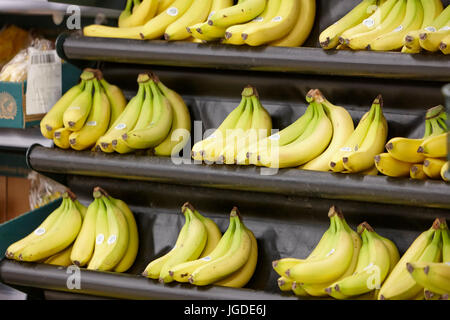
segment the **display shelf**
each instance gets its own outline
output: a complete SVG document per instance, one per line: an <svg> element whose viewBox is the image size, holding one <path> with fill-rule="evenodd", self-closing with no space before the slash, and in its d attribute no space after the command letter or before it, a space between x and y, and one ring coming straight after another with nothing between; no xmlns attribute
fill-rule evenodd
<svg viewBox="0 0 450 320"><path fill-rule="evenodd" d="M218 44L201 44L186 42L169 42L161 40L146 41L125 39L86 37L74 34L61 34L57 41L58 53L61 58L69 61L74 60L108 61L113 62L180 67L277 72L281 71L296 73L330 75L386 78L423 80L432 81L450 81L450 59L442 54L426 54L412 55L393 52L383 52L335 50L326 51L319 48L305 47L292 48L278 47L260 47L234 46Z"/></svg>
<svg viewBox="0 0 450 320"><path fill-rule="evenodd" d="M0 264L0 271L1 279L6 283L46 289L56 289L74 293L79 293L123 299L132 299L136 300L147 299L172 300L186 299L201 300L262 300L295 299L292 295L286 297L279 294L271 294L249 289L240 289L208 286L203 288L174 283L164 285L155 280L136 275L111 273L80 269L81 289L67 289L68 277L71 273L66 268L40 264L3 260Z"/></svg>
<svg viewBox="0 0 450 320"><path fill-rule="evenodd" d="M212 188L240 190L246 190L287 195L306 196L330 199L340 199L414 206L450 208L449 185L441 181L418 181L410 179L392 178L384 176L364 176L356 174L347 175L338 173L317 172L293 169L281 169L274 175L261 175L261 168L250 166L243 166L194 164L188 159L189 164L174 164L171 158L165 157L130 155L105 154L86 151L82 152L41 147L36 145L30 148L27 156L29 167L39 172L121 178L122 179L144 180L192 186L204 186Z"/></svg>
<svg viewBox="0 0 450 320"><path fill-rule="evenodd" d="M25 152L30 146L37 143L43 146L49 147L53 146L52 140L47 139L41 135L40 129L35 127L35 128L18 129L12 128L0 128L0 149L7 150L12 149Z"/></svg>

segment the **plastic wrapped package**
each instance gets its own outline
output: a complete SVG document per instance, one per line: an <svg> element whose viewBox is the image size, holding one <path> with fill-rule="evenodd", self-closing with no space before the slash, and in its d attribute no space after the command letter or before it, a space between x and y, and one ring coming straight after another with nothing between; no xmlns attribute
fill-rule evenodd
<svg viewBox="0 0 450 320"><path fill-rule="evenodd" d="M27 177L30 181L30 185L29 202L31 210L41 207L58 198L62 196L62 195L67 189L66 187L59 183L32 170Z"/></svg>
<svg viewBox="0 0 450 320"><path fill-rule="evenodd" d="M31 40L29 32L14 25L10 25L0 29L0 67L9 61L20 51L28 46Z"/></svg>

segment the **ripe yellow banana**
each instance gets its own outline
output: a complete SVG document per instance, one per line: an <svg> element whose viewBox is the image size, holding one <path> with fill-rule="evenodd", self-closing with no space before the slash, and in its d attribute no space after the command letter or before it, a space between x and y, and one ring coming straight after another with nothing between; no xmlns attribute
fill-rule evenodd
<svg viewBox="0 0 450 320"><path fill-rule="evenodd" d="M204 249L207 241L207 231L203 223L188 207L185 206L181 209L188 215L190 215L190 220L188 232L185 240L182 245L182 246L175 248L175 252L169 257L162 267L159 276L159 281L163 283L168 283L174 280L170 273L171 268L181 263L194 260L198 258Z"/></svg>
<svg viewBox="0 0 450 320"><path fill-rule="evenodd" d="M373 29L367 32L358 33L351 36L346 39L345 44L349 47L354 50L362 50L370 48L370 43L380 35L387 33L392 31L400 25L405 15L406 11L406 4L407 0L398 0L397 2L384 20L377 26Z"/></svg>
<svg viewBox="0 0 450 320"><path fill-rule="evenodd" d="M121 28L98 25L92 25L84 27L83 32L84 36L95 37L120 38L147 40L162 38L167 27L182 16L189 8L193 2L193 0L176 0L171 4L169 8L151 19L142 26Z"/></svg>
<svg viewBox="0 0 450 320"><path fill-rule="evenodd" d="M46 264L60 266L67 267L73 264L70 258L71 253L73 246L72 244L65 249L46 259L43 263Z"/></svg>
<svg viewBox="0 0 450 320"><path fill-rule="evenodd" d="M222 238L222 234L216 223L212 219L202 216L189 202L183 205L188 207L194 214L197 218L201 220L205 227L207 235L207 239L204 248L199 257L199 258L203 258L209 255L216 247Z"/></svg>
<svg viewBox="0 0 450 320"><path fill-rule="evenodd" d="M413 179L421 180L425 180L429 178L428 177L423 170L423 164L413 164L410 169L410 177Z"/></svg>
<svg viewBox="0 0 450 320"><path fill-rule="evenodd" d="M343 145L332 157L329 163L330 169L334 172L341 172L345 170L343 163L343 157L344 157L359 149L365 138L367 134L375 114L377 104L372 104L371 108L368 113L367 111L361 119L353 132Z"/></svg>
<svg viewBox="0 0 450 320"><path fill-rule="evenodd" d="M67 91L55 104L47 113L40 122L40 129L43 136L49 139L53 139L54 135L54 131L64 127L63 118L63 114L75 99L83 92L85 84L85 80L81 80L81 82Z"/></svg>
<svg viewBox="0 0 450 320"><path fill-rule="evenodd" d="M300 283L307 283L316 284L329 282L341 276L349 267L352 261L354 247L353 242L353 238L349 230L344 227L342 213L335 210L330 210L329 216L336 215L336 234L333 238L333 247L325 257L303 263L298 264L286 271L286 275L291 278Z"/></svg>
<svg viewBox="0 0 450 320"><path fill-rule="evenodd" d="M297 21L289 33L283 37L269 43L270 46L295 47L301 46L306 41L310 34L314 24L316 13L316 0L300 0L300 12Z"/></svg>
<svg viewBox="0 0 450 320"><path fill-rule="evenodd" d="M121 260L124 256L127 250L129 241L129 230L127 220L121 210L112 204L111 200L104 195L102 195L101 200L105 204L106 210L108 233L105 237L106 245L105 250L101 256L99 256L97 262L90 267L96 270L105 271L112 270Z"/></svg>
<svg viewBox="0 0 450 320"><path fill-rule="evenodd" d="M189 278L190 283L201 286L211 284L225 278L245 265L249 258L251 251L252 241L248 232L239 217L238 209L234 207L230 215L232 217L237 216L235 229L231 245L225 254L216 259L210 261L206 264L193 271Z"/></svg>
<svg viewBox="0 0 450 320"><path fill-rule="evenodd" d="M182 16L167 27L165 31L164 36L165 40L173 41L176 40L183 40L188 38L191 36L186 28L195 24L203 22L207 19L209 10L210 10L212 4L212 0L195 0L186 12Z"/></svg>
<svg viewBox="0 0 450 320"><path fill-rule="evenodd" d="M123 27L134 27L143 25L155 16L159 4L159 0L144 0L137 6L134 5L131 10L131 4L132 0L127 0L126 6L124 10L119 17L118 22L118 26L122 28Z"/></svg>
<svg viewBox="0 0 450 320"><path fill-rule="evenodd" d="M363 246L367 246L368 261L366 265L361 264L356 272L338 281L331 286L332 290L328 293L331 295L339 299L343 296L350 297L360 295L380 288L390 269L390 255L388 250L384 243L381 239L374 235L375 231L366 223L364 223L364 229L361 234L363 241ZM334 294L334 292L338 292L336 296Z"/></svg>
<svg viewBox="0 0 450 320"><path fill-rule="evenodd" d="M290 291L291 291L293 283L293 281L292 280L287 278L287 277L280 276L277 280L277 283L280 290L285 292Z"/></svg>
<svg viewBox="0 0 450 320"><path fill-rule="evenodd" d="M150 85L153 96L153 113L151 123L147 126L143 128L134 129L122 135L119 140L123 140L129 148L136 149L147 149L158 145L165 140L172 126L173 114L173 109L168 99L163 95L161 91L155 83L151 80Z"/></svg>
<svg viewBox="0 0 450 320"><path fill-rule="evenodd" d="M340 45L346 45L349 38L355 35L362 33L368 32L373 30L383 22L398 0L388 0L383 3L379 5L371 15L360 23L355 26L344 31L339 38Z"/></svg>
<svg viewBox="0 0 450 320"><path fill-rule="evenodd" d="M79 233L73 245L73 248L70 257L71 261L76 265L82 267L88 264L93 254L95 246L95 236L96 224L98 208L100 200L96 198L89 206L86 215L85 219L84 219Z"/></svg>
<svg viewBox="0 0 450 320"><path fill-rule="evenodd" d="M413 164L411 163L401 161L394 158L388 153L382 153L375 156L375 165L378 171L383 174L387 176L394 177L410 177L410 170Z"/></svg>
<svg viewBox="0 0 450 320"><path fill-rule="evenodd" d="M342 147L354 131L354 125L351 116L345 108L331 104L318 90L315 98L317 102L322 104L327 114L331 120L333 128L333 135L330 143L326 150L321 155L305 164L299 167L299 169L322 171L329 171L329 164L331 159Z"/></svg>
<svg viewBox="0 0 450 320"><path fill-rule="evenodd" d="M172 3L174 3L175 0L159 0L158 3L158 5L156 15L158 15L163 12L167 10Z"/></svg>
<svg viewBox="0 0 450 320"><path fill-rule="evenodd" d="M102 193L96 189L93 194L94 198L99 200L98 201L97 215L95 223L95 240L94 251L91 258L88 263L87 269L94 270L98 268L99 264L99 260L105 255L108 248L107 240L109 231L108 224L108 218L106 206L100 198L102 197Z"/></svg>
<svg viewBox="0 0 450 320"><path fill-rule="evenodd" d="M375 99L374 103L377 107L376 108L374 119L371 124L366 136L363 141L359 149L342 158L344 168L352 172L360 172L372 167L374 163L374 157L383 151L387 136L388 129L387 126L387 122L382 112L382 102L381 95Z"/></svg>
<svg viewBox="0 0 450 320"><path fill-rule="evenodd" d="M96 78L93 80L95 89L92 106L90 113L83 127L78 131L72 133L69 137L69 142L72 149L79 150L83 150L93 146L100 137L107 131L110 120L111 109L109 101L106 94L100 86Z"/></svg>
<svg viewBox="0 0 450 320"><path fill-rule="evenodd" d="M443 262L412 262L407 264L407 268L413 279L421 286L430 290L434 293L441 295L446 295L450 294L450 265Z"/></svg>
<svg viewBox="0 0 450 320"><path fill-rule="evenodd" d="M276 15L271 19L261 24L256 24L245 29L242 33L242 37L245 43L251 46L258 46L276 40L280 39L287 35L294 27L299 17L300 9L300 2L296 0L282 0Z"/></svg>
<svg viewBox="0 0 450 320"><path fill-rule="evenodd" d="M64 149L68 149L70 148L69 137L72 133L73 132L68 129L64 127L54 130L53 136L53 140L54 144L60 148Z"/></svg>
<svg viewBox="0 0 450 320"><path fill-rule="evenodd" d="M13 243L6 249L5 258L18 260L19 255L20 251L28 245L32 241L40 237L50 230L53 226L58 220L61 215L65 213L68 203L69 199L67 197L63 197L63 199L59 207L49 214L45 220L31 233L25 237Z"/></svg>
<svg viewBox="0 0 450 320"><path fill-rule="evenodd" d="M241 288L245 286L249 282L253 275L256 268L258 256L258 248L257 241L252 231L245 227L247 233L248 233L251 240L251 250L247 262L239 269L232 273L228 276L214 283L214 285L229 287L237 288Z"/></svg>
<svg viewBox="0 0 450 320"><path fill-rule="evenodd" d="M175 244L171 250L165 254L151 261L146 267L142 274L146 277L154 279L159 279L162 268L167 261L168 261L170 257L174 255L180 247L184 246L184 242L185 242L188 235L189 225L191 220L191 216L185 211L183 214L185 218L185 222L179 233Z"/></svg>
<svg viewBox="0 0 450 320"><path fill-rule="evenodd" d="M125 202L119 199L108 196L109 201L122 212L127 222L129 238L127 247L126 251L124 255L117 265L112 269L116 272L124 272L128 270L133 264L136 258L138 252L139 246L139 236L137 224L133 213Z"/></svg>
<svg viewBox="0 0 450 320"><path fill-rule="evenodd" d="M316 119L311 122L308 127L302 135L290 144L273 148L268 152L263 152L260 156L260 162L265 166L278 168L293 167L301 165L310 161L318 156L326 149L330 142L332 137L333 131L332 123L325 112L323 106L314 101L310 103L314 106L316 114Z"/></svg>
<svg viewBox="0 0 450 320"><path fill-rule="evenodd" d="M121 135L131 130L135 125L139 116L144 98L145 90L143 83L139 83L139 88L137 93L128 103L124 110L104 135L98 139L97 143L100 147L103 152L110 153L114 151L112 143L113 140L117 140Z"/></svg>
<svg viewBox="0 0 450 320"><path fill-rule="evenodd" d="M447 161L447 159L445 158L426 158L423 163L423 170L427 177L431 179L441 179L441 170L444 165Z"/></svg>
<svg viewBox="0 0 450 320"><path fill-rule="evenodd" d="M84 126L85 122L89 115L92 105L92 90L94 86L93 80L88 80L83 91L74 99L65 111L63 115L63 119L64 127L72 131L78 131Z"/></svg>
<svg viewBox="0 0 450 320"><path fill-rule="evenodd" d="M225 8L218 10L208 18L208 24L219 27L228 27L232 25L243 23L247 22L257 17L264 9L266 5L267 0L245 0L231 7Z"/></svg>
<svg viewBox="0 0 450 320"><path fill-rule="evenodd" d="M225 34L225 39L222 40L222 43L228 44L241 45L245 43L242 37L242 33L248 28L256 25L260 25L265 23L275 17L279 9L282 0L268 0L265 8L263 12L257 17L248 23L240 24L233 25L227 28Z"/></svg>
<svg viewBox="0 0 450 320"><path fill-rule="evenodd" d="M382 286L379 292L378 299L382 300L391 299L407 299L416 296L423 288L416 284L408 272L406 267L408 262L421 261L433 261L439 258L439 254L442 246L441 243L441 220L436 219L431 228L421 233L403 255L397 264L388 276Z"/></svg>
<svg viewBox="0 0 450 320"><path fill-rule="evenodd" d="M111 110L110 121L108 128L109 129L125 108L127 104L126 99L122 91L118 86L109 83L104 79L102 78L99 80L109 100Z"/></svg>
<svg viewBox="0 0 450 320"><path fill-rule="evenodd" d="M373 40L369 45L371 50L378 51L383 51L396 50L402 48L403 44L403 40L406 35L409 31L416 30L422 26L423 19L424 15L424 10L420 0L408 0L407 3L405 16L401 22L395 29L390 32L382 34Z"/></svg>
<svg viewBox="0 0 450 320"><path fill-rule="evenodd" d="M430 28L435 20L443 10L443 6L441 0L420 0L424 11L422 25L419 29L408 32L405 36L403 42L405 52L413 53L417 53L421 51L419 40L419 36L422 31L427 28Z"/></svg>
<svg viewBox="0 0 450 320"><path fill-rule="evenodd" d="M165 140L154 148L154 154L161 156L166 156L177 155L182 150L189 140L191 136L190 134L191 128L191 120L190 113L182 97L177 93L175 91L168 88L161 82L157 79L154 79L158 87L170 103L173 110L173 120L171 128Z"/></svg>
<svg viewBox="0 0 450 320"><path fill-rule="evenodd" d="M346 30L355 26L361 23L365 19L369 17L377 7L376 5L377 1L375 0L363 0L355 7L343 17L320 33L319 42L323 49L331 49L335 48L338 44L340 35Z"/></svg>
<svg viewBox="0 0 450 320"><path fill-rule="evenodd" d="M192 149L192 158L196 160L205 160L206 156L207 148L211 148L219 143L219 142L223 145L226 134L227 131L234 128L245 108L247 100L243 97L240 102L240 103L224 120L216 130L206 138L195 143ZM212 155L208 155L208 157Z"/></svg>
<svg viewBox="0 0 450 320"><path fill-rule="evenodd" d="M427 157L439 158L440 157L447 157L447 149L449 133L447 132L427 138L420 146L417 151Z"/></svg>
<svg viewBox="0 0 450 320"><path fill-rule="evenodd" d="M235 230L237 216L233 217L230 217L229 225L227 229L214 249L207 255L197 259L179 264L175 265L170 269L169 273L175 281L182 282L188 282L189 277L192 273L194 271L201 266L206 264L210 261L214 260L224 255L228 250L231 246L232 241Z"/></svg>
<svg viewBox="0 0 450 320"><path fill-rule="evenodd" d="M32 239L19 253L18 259L22 261L38 261L49 257L61 251L71 245L75 239L81 227L82 220L81 216L72 199L69 199L67 207L62 215L60 215L57 220L48 230L44 230L45 233L39 237Z"/></svg>

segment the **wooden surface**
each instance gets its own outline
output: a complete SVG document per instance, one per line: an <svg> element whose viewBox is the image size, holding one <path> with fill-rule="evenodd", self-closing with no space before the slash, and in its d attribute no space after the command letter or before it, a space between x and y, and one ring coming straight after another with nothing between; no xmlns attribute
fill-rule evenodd
<svg viewBox="0 0 450 320"><path fill-rule="evenodd" d="M0 223L7 221L29 211L29 201L28 199L30 187L30 183L28 179L24 178L12 177L8 177L0 176Z"/></svg>

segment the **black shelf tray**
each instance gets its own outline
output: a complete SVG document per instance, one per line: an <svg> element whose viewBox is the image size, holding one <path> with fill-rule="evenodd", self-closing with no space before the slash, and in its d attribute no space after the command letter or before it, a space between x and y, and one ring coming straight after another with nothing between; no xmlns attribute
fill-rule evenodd
<svg viewBox="0 0 450 320"><path fill-rule="evenodd" d="M281 72L327 75L404 79L450 82L450 59L442 54L421 54L413 55L394 52L383 52L335 50L324 51L320 48L306 47L291 48L279 47L261 47L233 46L217 44L199 44L187 42L169 42L161 40L143 41L138 40L86 37L75 34L70 35L62 34L57 41L58 53L63 60L79 60L102 61L163 66L252 71Z"/></svg>
<svg viewBox="0 0 450 320"><path fill-rule="evenodd" d="M13 150L26 152L27 149L32 145L37 143L47 147L53 146L53 142L50 140L43 137L38 127L31 128L27 128L23 129L17 128L0 128L0 150Z"/></svg>
<svg viewBox="0 0 450 320"><path fill-rule="evenodd" d="M75 151L44 147L36 145L29 149L27 159L29 167L39 172L68 175L72 174L99 177L112 177L130 180L149 181L189 186L198 186L211 188L261 192L291 196L298 196L359 201L375 203L395 204L410 206L443 208L450 209L450 186L442 181L419 181L410 179L392 178L384 176L364 176L357 174L348 175L337 173L317 172L293 169L281 169L274 175L261 175L260 168L252 166L211 165L190 163L178 165L173 163L171 158L150 156L105 154L86 151Z"/></svg>

